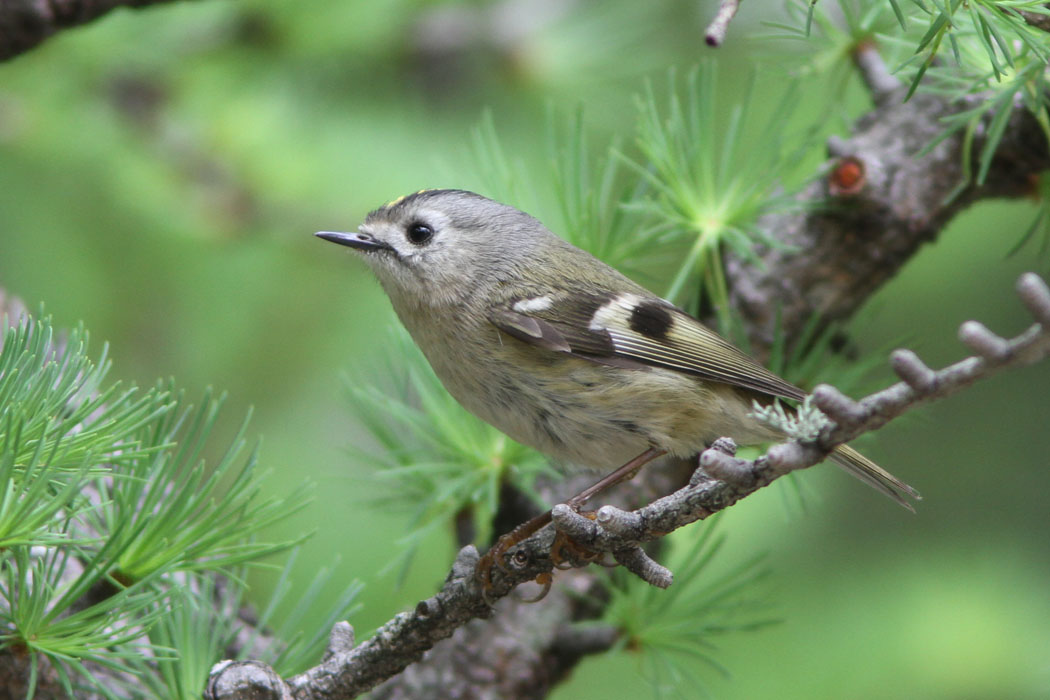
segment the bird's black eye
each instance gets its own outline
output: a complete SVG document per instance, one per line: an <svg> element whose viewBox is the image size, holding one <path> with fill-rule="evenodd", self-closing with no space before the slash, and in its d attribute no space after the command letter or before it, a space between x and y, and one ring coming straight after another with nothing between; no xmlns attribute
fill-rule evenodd
<svg viewBox="0 0 1050 700"><path fill-rule="evenodd" d="M434 234L433 229L427 224L420 222L414 222L407 227L406 232L406 236L409 241L416 245L423 245L430 241Z"/></svg>

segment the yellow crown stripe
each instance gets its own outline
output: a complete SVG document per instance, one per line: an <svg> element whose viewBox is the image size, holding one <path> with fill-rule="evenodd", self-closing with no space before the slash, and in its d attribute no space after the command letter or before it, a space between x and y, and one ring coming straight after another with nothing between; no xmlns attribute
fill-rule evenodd
<svg viewBox="0 0 1050 700"><path fill-rule="evenodd" d="M439 188L427 188L405 195L400 196L384 205L383 208L391 208L399 204L408 198L424 193L437 190Z"/></svg>

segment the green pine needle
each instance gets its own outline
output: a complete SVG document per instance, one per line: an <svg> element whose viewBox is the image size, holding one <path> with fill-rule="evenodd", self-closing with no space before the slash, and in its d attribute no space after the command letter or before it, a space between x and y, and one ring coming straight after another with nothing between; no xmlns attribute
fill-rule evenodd
<svg viewBox="0 0 1050 700"><path fill-rule="evenodd" d="M0 446L12 461L12 469L19 470L35 454L47 456L47 465L57 480L59 470L79 472L86 460L115 465L125 464L156 450L157 446L144 447L129 437L139 428L154 421L171 408L162 393L150 392L140 396L135 388L121 389L118 382L106 389L100 389L110 365L104 347L97 363L88 359L88 334L80 327L73 329L64 340L58 340L48 318L37 320L27 316L17 327L2 327L2 347L0 351ZM15 452L12 431L17 429L19 433Z"/></svg>
<svg viewBox="0 0 1050 700"><path fill-rule="evenodd" d="M202 456L224 399L212 399L208 392L198 409L186 404L182 395L176 397L174 409L140 433L140 441L152 448L150 456L132 461L124 478L98 480L103 502L89 520L93 527L121 545L117 563L120 576L132 581L151 575L154 571L222 570L276 553L295 545L294 541L272 543L255 541L252 537L308 505L307 484L283 498L263 498L256 470L257 448L245 455L247 419L218 461L211 467Z"/></svg>
<svg viewBox="0 0 1050 700"><path fill-rule="evenodd" d="M342 592L332 601L320 593L335 580L335 568L323 568L310 572L310 582L305 590L292 585L292 580L298 570L296 566L299 550L295 549L288 558L268 603L258 614L258 620L242 652L242 658L257 658L263 660L285 677L299 673L318 662L329 640L329 633L336 622L347 620L362 608L357 599L364 585L356 581L342 584ZM280 642L265 644L257 641L255 635L264 629ZM320 600L329 612L319 622L313 615ZM288 608L289 600L294 596L295 604Z"/></svg>
<svg viewBox="0 0 1050 700"><path fill-rule="evenodd" d="M134 672L152 696L172 700L196 700L202 696L210 668L225 656L224 652L236 633L237 612L241 602L242 588L230 584L227 588L230 595L220 603L215 578L191 573L182 586L172 589L169 597L160 602L163 613L149 631L150 642L157 648L171 649L171 653L165 656L141 659Z"/></svg>
<svg viewBox="0 0 1050 700"><path fill-rule="evenodd" d="M648 188L632 207L652 218L664 244L685 244L686 253L664 296L679 303L691 279L699 275L704 293L724 314L728 296L721 258L723 248L748 261L757 262L755 244L778 245L774 238L757 224L763 214L794 209L799 206L782 186L794 174L786 169L802 161L788 154L789 130L785 128L796 101L787 90L780 104L768 111L772 120L759 126L754 123L756 113L763 112L753 102L754 78L724 124L715 117L717 101L715 65L707 62L687 76L684 90L679 91L673 73L670 78L672 94L665 110L659 106L652 88L639 101L638 147L643 158L625 161ZM791 143L797 156L809 141L797 136Z"/></svg>
<svg viewBox="0 0 1050 700"><path fill-rule="evenodd" d="M35 667L38 654L47 657L60 674L64 684L71 689L73 677L91 682L96 689L112 698L112 692L96 683L82 665L87 662L123 671L131 659L140 657L148 648L152 654L161 653L143 640L143 633L165 613L158 603L165 595L150 578L125 588L105 574L113 566L114 548L107 544L82 562L74 558L72 548L55 546L39 552L22 546L5 551L0 569L0 649L21 650L32 655ZM93 596L97 601L81 606L86 594L91 590L106 594Z"/></svg>
<svg viewBox="0 0 1050 700"><path fill-rule="evenodd" d="M79 327L60 340L48 320L28 318L4 330L0 352L0 647L29 653L33 687L44 656L71 697L86 683L107 697L116 697L114 689L100 687L85 664L125 671L143 658L172 661L164 643L151 642L144 634L159 620L178 622L170 600L180 598L180 583L171 577L175 571L207 571L229 567L288 548L291 543L256 543L252 536L303 506L305 499L294 493L287 502L259 497L254 452L244 457L244 426L212 470L201 459L221 402L206 397L201 409L186 408L170 383L145 392L102 384L109 365L104 352L97 364L87 357L87 334Z"/></svg>
<svg viewBox="0 0 1050 700"><path fill-rule="evenodd" d="M491 110L484 110L479 124L471 130L471 152L473 163L473 170L478 173L485 184L487 192L492 198L505 203L524 207L526 203L522 199L521 182L529 182L524 164L519 161L513 161L508 157L498 134Z"/></svg>
<svg viewBox="0 0 1050 700"><path fill-rule="evenodd" d="M676 687L700 687L700 680L692 677L698 662L720 673L726 672L713 658L717 638L727 633L758 629L776 622L765 614L769 608L763 584L768 574L758 557L727 568L721 561L725 537L717 533L717 516L684 537L673 535L665 540L671 543L669 566L675 574L675 583L667 590L657 589L621 570L614 570L610 577L610 599L602 621L617 626L622 632L620 648L639 653L642 671L658 695ZM689 678L685 686L678 682Z"/></svg>
<svg viewBox="0 0 1050 700"><path fill-rule="evenodd" d="M478 541L486 541L491 536L491 522L497 508L501 486L508 480L524 488L541 472L547 470L545 458L468 413L448 394L410 338L399 326L391 341L393 361L384 374L391 379L386 386L348 380L350 405L357 421L368 430L376 449L353 448L358 458L371 464L379 481L387 486L388 496L381 502L413 509L413 529L405 543L412 544L433 528L448 523L463 512L471 514Z"/></svg>
<svg viewBox="0 0 1050 700"><path fill-rule="evenodd" d="M549 115L548 143L553 177L549 178L551 192L561 216L561 225L555 228L571 243L587 251L608 264L626 273L641 274L659 248L657 231L628 210L629 203L643 197L646 182L627 177L622 167L623 159L615 142L600 158L593 158L585 130L582 111L578 111L571 120L560 121L553 113Z"/></svg>

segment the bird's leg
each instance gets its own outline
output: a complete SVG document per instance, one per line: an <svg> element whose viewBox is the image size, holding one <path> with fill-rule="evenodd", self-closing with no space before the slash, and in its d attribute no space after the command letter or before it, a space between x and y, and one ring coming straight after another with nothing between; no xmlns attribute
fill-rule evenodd
<svg viewBox="0 0 1050 700"><path fill-rule="evenodd" d="M476 578L482 586L483 594L487 594L492 588L491 570L494 565L504 570L503 556L508 550L534 534L552 521L552 514L550 510L518 526L509 533L502 535L479 561L476 568ZM630 479L647 463L665 454L666 450L651 447L568 500L566 504L575 510L583 506L588 500L604 490ZM551 548L554 555L569 544L563 537Z"/></svg>
<svg viewBox="0 0 1050 700"><path fill-rule="evenodd" d="M576 511L592 497L613 486L633 478L642 467L649 462L665 454L666 450L651 447L570 499L566 503Z"/></svg>

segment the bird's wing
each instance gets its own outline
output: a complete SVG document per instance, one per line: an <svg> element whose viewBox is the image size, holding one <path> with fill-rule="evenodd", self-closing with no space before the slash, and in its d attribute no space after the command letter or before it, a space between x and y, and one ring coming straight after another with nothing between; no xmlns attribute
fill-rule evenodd
<svg viewBox="0 0 1050 700"><path fill-rule="evenodd" d="M753 359L686 313L659 298L630 293L600 293L557 292L518 300L490 310L489 319L499 330L513 337L548 351L565 353L598 363L637 368L661 367L775 396L799 400L805 397L804 392L764 368Z"/></svg>

